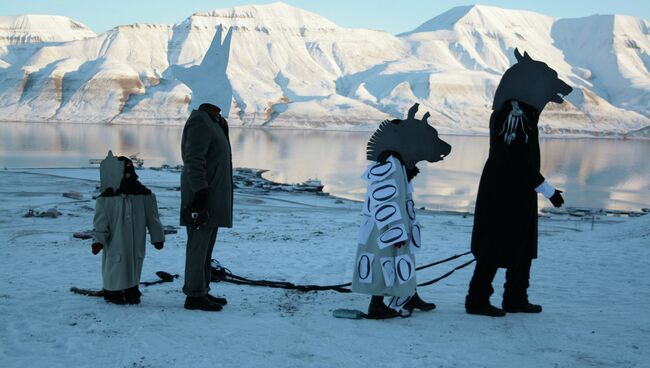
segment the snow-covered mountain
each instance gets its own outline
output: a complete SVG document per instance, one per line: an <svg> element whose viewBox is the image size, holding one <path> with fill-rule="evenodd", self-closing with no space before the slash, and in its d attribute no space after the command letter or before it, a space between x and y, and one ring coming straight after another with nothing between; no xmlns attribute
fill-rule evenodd
<svg viewBox="0 0 650 368"><path fill-rule="evenodd" d="M44 43L62 42L87 38L96 37L95 33L83 24L62 16L40 15L24 15L22 16L0 16L0 47L4 56L9 46Z"/></svg>
<svg viewBox="0 0 650 368"><path fill-rule="evenodd" d="M13 65L21 65L36 51L45 45L49 45L69 41L97 37L95 33L84 25L65 17L45 15L25 15L23 16L0 16L0 68L7 68Z"/></svg>
<svg viewBox="0 0 650 368"><path fill-rule="evenodd" d="M382 31L343 28L318 15L280 3L238 7L195 14L176 25L127 25L96 35L82 24L63 17L38 16L0 17L0 119L22 121L122 122L131 123L183 123L190 109L207 100L220 104L232 123L251 126L279 126L372 129L383 118L400 117L416 101L432 113L431 123L447 132L486 132L493 94L501 75L514 61L514 48L527 51L533 58L545 61L575 89L563 105L549 104L539 123L544 131L552 133L613 132L622 133L650 127L650 22L639 18L615 15L568 19L559 19L531 12L482 6L456 7L397 37Z"/></svg>

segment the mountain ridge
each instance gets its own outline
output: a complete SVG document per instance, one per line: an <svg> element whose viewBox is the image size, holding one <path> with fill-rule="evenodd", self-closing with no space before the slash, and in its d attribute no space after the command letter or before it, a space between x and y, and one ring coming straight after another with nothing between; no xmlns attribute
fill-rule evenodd
<svg viewBox="0 0 650 368"><path fill-rule="evenodd" d="M528 51L533 58L547 62L575 89L563 105L550 104L542 116L539 129L548 132L624 133L650 126L650 34L648 21L636 17L612 15L562 19L532 12L477 5L453 8L396 37L386 32L340 27L320 15L281 3L200 11L173 25L140 23L119 26L93 37L30 44L24 47L0 49L0 115L19 121L81 121L124 123L182 123L199 98L220 101L232 124L250 126L313 127L343 129L372 129L383 119L399 117L416 101L432 114L430 121L442 131L460 133L486 133L492 96L501 75L514 61L513 48ZM0 36L5 29L0 16Z"/></svg>

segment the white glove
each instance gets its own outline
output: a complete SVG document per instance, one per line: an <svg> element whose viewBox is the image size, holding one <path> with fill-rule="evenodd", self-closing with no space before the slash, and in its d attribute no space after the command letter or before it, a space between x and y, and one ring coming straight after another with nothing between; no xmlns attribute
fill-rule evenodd
<svg viewBox="0 0 650 368"><path fill-rule="evenodd" d="M556 189L545 180L544 182L537 187L535 189L536 192L541 194L548 198L552 197L555 192Z"/></svg>

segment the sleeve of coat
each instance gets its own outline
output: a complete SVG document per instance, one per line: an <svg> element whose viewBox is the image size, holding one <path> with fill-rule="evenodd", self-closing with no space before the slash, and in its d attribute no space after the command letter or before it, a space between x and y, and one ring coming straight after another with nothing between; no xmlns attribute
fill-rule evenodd
<svg viewBox="0 0 650 368"><path fill-rule="evenodd" d="M165 241L165 238L163 228L159 218L156 196L152 193L145 201L146 224L150 234L150 240L152 244Z"/></svg>
<svg viewBox="0 0 650 368"><path fill-rule="evenodd" d="M184 157L184 164L187 168L190 189L194 193L209 186L207 175L207 168L206 155L208 151L211 137L203 119L196 118L189 122L185 132L186 136L185 138L186 150Z"/></svg>
<svg viewBox="0 0 650 368"><path fill-rule="evenodd" d="M96 202L95 213L93 223L93 243L100 243L106 247L110 239L110 233L109 222L107 214L103 205L103 198L99 197Z"/></svg>

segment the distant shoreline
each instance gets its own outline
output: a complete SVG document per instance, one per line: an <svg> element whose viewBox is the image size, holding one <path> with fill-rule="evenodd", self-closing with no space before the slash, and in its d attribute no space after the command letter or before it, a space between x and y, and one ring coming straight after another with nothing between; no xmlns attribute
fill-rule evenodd
<svg viewBox="0 0 650 368"><path fill-rule="evenodd" d="M650 127L646 127L641 130L649 132L645 135L633 134L637 132L621 133L580 131L568 130L556 133L546 133L541 129L539 133L541 138L550 139L603 139L626 140L650 140ZM377 125L367 124L360 125L358 129L350 129L331 127L314 127L310 128L306 127L270 126L256 126L233 124L229 127L233 129L279 131L312 131L335 132L364 133L372 133L380 123L375 124ZM180 128L184 126L184 122L180 123L175 123L174 121L153 123L128 123L122 122L118 123L108 122L103 123L95 122L89 123L75 122L29 121L0 120L0 124L27 124L66 125L103 126L116 127L125 126L132 127L136 126L153 127ZM449 136L488 137L490 132L476 131L451 131L444 128L439 128L432 124L439 131L440 135ZM346 123L352 125L355 123Z"/></svg>
<svg viewBox="0 0 650 368"><path fill-rule="evenodd" d="M317 193L304 190L291 190L291 187L295 187L296 183L285 183L277 182L264 178L262 174L269 170L250 168L233 168L233 174L235 181L235 192L241 195L253 194L258 195L277 193L323 197L353 203L362 204L364 201L332 195L326 192ZM556 219L578 219L586 221L594 221L603 217L638 217L650 214L650 208L640 208L636 210L618 210L599 208L577 207L563 207L561 208L540 208L538 214L539 218ZM62 175L57 175L35 172L30 172L36 170L45 171L68 170L98 170L98 167L87 167L55 168L3 168L0 173L18 173L39 175L46 175L55 177L98 182L97 180L78 178ZM465 211L427 209L423 207L417 211L433 214L460 216L464 218L469 216L473 217L474 213ZM160 167L143 167L137 171L162 171L178 173L178 167L163 168L164 165ZM169 187L154 184L149 187L169 190ZM258 183L247 185L241 184L252 179Z"/></svg>

